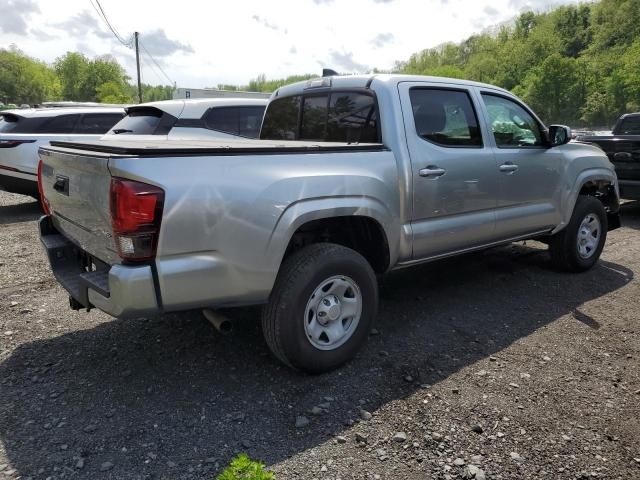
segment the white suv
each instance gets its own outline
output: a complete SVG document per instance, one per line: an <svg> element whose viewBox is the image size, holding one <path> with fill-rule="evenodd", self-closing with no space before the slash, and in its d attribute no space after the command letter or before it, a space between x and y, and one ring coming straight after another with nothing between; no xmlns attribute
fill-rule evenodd
<svg viewBox="0 0 640 480"><path fill-rule="evenodd" d="M8 110L0 112L0 188L10 192L38 197L37 176L38 148L54 140L86 140L99 139L117 122L125 115L124 107L92 107L90 108L51 108Z"/></svg>
<svg viewBox="0 0 640 480"><path fill-rule="evenodd" d="M190 139L218 139L243 137L248 138L258 138L263 116L268 100L264 99L232 98L210 98L206 99L172 100L153 102L131 106L126 109L127 115L106 134L102 139L113 139L112 135L127 136L127 140Z"/></svg>

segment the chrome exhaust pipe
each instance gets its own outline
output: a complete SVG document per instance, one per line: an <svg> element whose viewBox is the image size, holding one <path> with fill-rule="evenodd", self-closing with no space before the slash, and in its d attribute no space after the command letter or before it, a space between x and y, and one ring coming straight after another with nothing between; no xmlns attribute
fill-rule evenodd
<svg viewBox="0 0 640 480"><path fill-rule="evenodd" d="M233 330L233 322L227 317L222 315L216 311L209 309L204 309L202 312L204 316L220 334L225 335L230 334Z"/></svg>

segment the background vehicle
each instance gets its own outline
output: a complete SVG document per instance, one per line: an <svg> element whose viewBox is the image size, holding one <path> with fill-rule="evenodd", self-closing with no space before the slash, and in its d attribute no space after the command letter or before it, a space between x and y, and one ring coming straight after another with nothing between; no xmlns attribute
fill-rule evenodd
<svg viewBox="0 0 640 480"><path fill-rule="evenodd" d="M595 144L602 148L614 165L619 181L621 196L630 199L640 200L640 113L630 113L621 116L617 121L610 135L579 135L575 140Z"/></svg>
<svg viewBox="0 0 640 480"><path fill-rule="evenodd" d="M533 237L548 242L555 266L570 271L585 271L597 262L609 230L619 226L617 184L613 167L599 148L570 141L569 129L558 125L547 129L531 111L509 92L489 85L433 77L378 75L324 78L283 87L274 94L263 119L261 137L269 140L210 142L127 142L122 139L85 143L58 142L41 150L41 183L49 215L40 220L41 236L57 280L69 291L75 308L96 307L117 317L191 309L266 303L261 324L271 350L284 363L309 372L327 371L350 359L366 339L377 311L377 275L397 268Z"/></svg>
<svg viewBox="0 0 640 480"><path fill-rule="evenodd" d="M38 148L52 140L85 140L98 139L124 115L124 108L115 108L95 107L73 109L69 108L59 109L52 108L40 109L7 110L0 113L0 188L15 193L38 197L37 179Z"/></svg>
<svg viewBox="0 0 640 480"><path fill-rule="evenodd" d="M240 137L257 138L268 99L218 98L208 98L210 99L173 100L154 102L127 107L127 116L112 128L104 138L108 139L115 135L137 140L180 139L235 138Z"/></svg>

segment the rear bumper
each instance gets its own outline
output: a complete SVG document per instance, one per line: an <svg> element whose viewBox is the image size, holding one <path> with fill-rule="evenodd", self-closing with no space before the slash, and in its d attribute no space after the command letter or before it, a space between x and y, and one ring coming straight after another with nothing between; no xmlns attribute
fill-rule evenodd
<svg viewBox="0 0 640 480"><path fill-rule="evenodd" d="M133 266L117 265L108 265L87 253L55 229L48 216L43 216L39 222L41 241L47 254L54 276L76 302L88 309L95 307L115 317L128 317L154 314L160 311L156 294L152 268L148 265Z"/></svg>
<svg viewBox="0 0 640 480"><path fill-rule="evenodd" d="M11 193L26 195L31 196L35 198L39 198L37 182L37 177L33 175L20 173L12 174L6 171L0 170L0 190L5 190Z"/></svg>

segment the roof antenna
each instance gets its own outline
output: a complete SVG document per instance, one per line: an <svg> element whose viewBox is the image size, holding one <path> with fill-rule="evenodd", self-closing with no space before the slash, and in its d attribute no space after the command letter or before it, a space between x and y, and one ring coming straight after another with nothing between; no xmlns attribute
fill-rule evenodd
<svg viewBox="0 0 640 480"><path fill-rule="evenodd" d="M326 68L323 68L322 73L322 77L328 77L335 76L339 76L339 75L335 70Z"/></svg>

